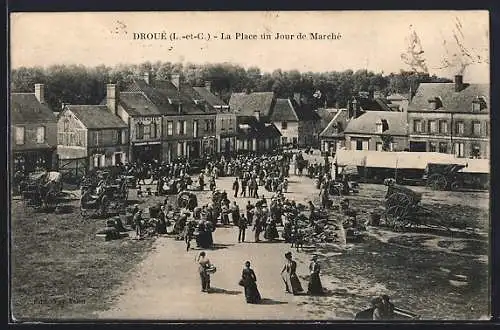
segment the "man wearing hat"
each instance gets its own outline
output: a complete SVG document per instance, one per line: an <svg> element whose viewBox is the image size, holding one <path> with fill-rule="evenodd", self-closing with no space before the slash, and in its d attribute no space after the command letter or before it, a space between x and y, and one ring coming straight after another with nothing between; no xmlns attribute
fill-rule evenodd
<svg viewBox="0 0 500 330"><path fill-rule="evenodd" d="M142 232L142 210L140 209L138 209L133 218L136 229L136 236L137 238L141 238L143 233Z"/></svg>

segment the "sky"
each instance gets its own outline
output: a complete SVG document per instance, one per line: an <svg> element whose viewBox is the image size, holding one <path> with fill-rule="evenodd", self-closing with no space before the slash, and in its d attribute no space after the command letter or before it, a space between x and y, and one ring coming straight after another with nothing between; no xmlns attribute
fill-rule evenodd
<svg viewBox="0 0 500 330"><path fill-rule="evenodd" d="M489 83L489 15L487 11L328 11L323 12L167 12L17 13L11 14L10 34L11 38L11 68L25 66L48 66L56 64L80 64L89 66L162 61L190 63L214 63L229 62L246 67L257 66L264 72L271 72L276 69L320 72L365 69L386 74L409 68L401 59L401 55L407 48L405 39L409 36L411 24L420 39L424 57L431 74L452 78L458 70L454 67L442 69L442 59L447 56L442 41L452 46L456 44L452 36L457 18L462 26L463 39L466 48L481 54L487 61L468 66L464 74L464 81L472 83ZM134 40L134 33L157 33L160 38L163 31L166 40ZM294 35L294 40L263 40L258 38L265 32L270 33L273 39L277 33ZM168 40L172 32L178 36L203 33L204 40ZM310 40L309 33L341 35L338 40ZM257 40L235 40L236 33L257 35ZM221 40L221 33L232 36L232 40ZM303 40L296 40L299 32L307 37Z"/></svg>

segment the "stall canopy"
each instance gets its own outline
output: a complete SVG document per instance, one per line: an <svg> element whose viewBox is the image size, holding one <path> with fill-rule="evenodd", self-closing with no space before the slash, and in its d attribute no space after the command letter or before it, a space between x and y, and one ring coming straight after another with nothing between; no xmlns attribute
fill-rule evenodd
<svg viewBox="0 0 500 330"><path fill-rule="evenodd" d="M339 150L336 154L334 160L338 166L359 166L375 168L412 169L425 169L428 163L441 164L454 164L465 165L470 161L475 161L477 160L458 158L451 154L447 154L431 152L385 152L365 150ZM474 168L478 170L486 168L478 163L474 163Z"/></svg>
<svg viewBox="0 0 500 330"><path fill-rule="evenodd" d="M467 162L467 167L463 168L460 172L467 173L486 173L484 174L490 173L490 161L487 159L468 159Z"/></svg>

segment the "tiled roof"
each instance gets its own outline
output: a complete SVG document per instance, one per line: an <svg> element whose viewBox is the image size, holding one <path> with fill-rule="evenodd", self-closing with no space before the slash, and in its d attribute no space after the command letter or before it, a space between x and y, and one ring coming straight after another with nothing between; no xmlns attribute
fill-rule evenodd
<svg viewBox="0 0 500 330"><path fill-rule="evenodd" d="M193 87L194 90L208 103L212 106L217 107L223 106L227 106L227 104L217 96L215 95L204 87Z"/></svg>
<svg viewBox="0 0 500 330"><path fill-rule="evenodd" d="M338 113L339 109L333 108L319 108L315 110L317 114L320 118L320 127L325 128L331 121L336 115Z"/></svg>
<svg viewBox="0 0 500 330"><path fill-rule="evenodd" d="M101 129L122 128L126 128L127 124L122 121L119 117L111 113L107 106L103 105L66 105L65 109L71 111L83 124L83 125L89 129Z"/></svg>
<svg viewBox="0 0 500 330"><path fill-rule="evenodd" d="M301 105L293 99L277 99L272 110L271 119L273 121L303 121L320 120L320 118L312 108L309 104L304 103Z"/></svg>
<svg viewBox="0 0 500 330"><path fill-rule="evenodd" d="M144 93L140 92L120 92L119 99L120 105L132 116L159 116L162 112L158 108Z"/></svg>
<svg viewBox="0 0 500 330"><path fill-rule="evenodd" d="M276 102L272 111L271 118L272 121L300 121L296 113L293 105L291 100L287 99L276 99Z"/></svg>
<svg viewBox="0 0 500 330"><path fill-rule="evenodd" d="M260 111L262 116L269 116L271 112L274 101L274 92L254 92L249 94L245 93L233 93L230 99L229 104L232 111L239 115L245 116L253 116L255 111Z"/></svg>
<svg viewBox="0 0 500 330"><path fill-rule="evenodd" d="M202 100L202 98L192 87L187 84L183 83L179 91L172 82L165 80L153 80L150 85L143 80L135 79L133 82L125 91L138 92L144 96L142 100L136 99L136 107L143 108L146 104L150 110L151 108L148 103L155 106L156 111L144 111L139 114L144 116L152 114L174 115L178 115L178 107L179 101L182 105L182 113L187 115L215 113L215 109L209 104L196 104L194 100ZM124 105L127 105L126 100Z"/></svg>
<svg viewBox="0 0 500 330"><path fill-rule="evenodd" d="M377 127L376 123L382 120L386 121L388 125L388 129L382 133L384 134L402 136L407 135L407 114L402 112L376 111L368 111L357 118L350 120L344 132L346 134L350 133L355 134L381 134L377 132Z"/></svg>
<svg viewBox="0 0 500 330"><path fill-rule="evenodd" d="M391 95L387 96L387 100L391 101L394 100L398 101L401 100L408 100L409 98L409 94L407 93L402 93L404 94L399 93L395 93L393 94L389 94Z"/></svg>
<svg viewBox="0 0 500 330"><path fill-rule="evenodd" d="M357 97L356 100L358 105L362 110L369 111L391 111L391 110L387 105L386 101L380 98L375 98Z"/></svg>
<svg viewBox="0 0 500 330"><path fill-rule="evenodd" d="M282 135L274 124L260 122L256 120L256 118L252 116L238 116L238 124L237 131L239 135L249 138L260 138L258 139L267 138L272 138L279 137Z"/></svg>
<svg viewBox="0 0 500 330"><path fill-rule="evenodd" d="M319 135L321 137L333 137L342 136L343 134L344 129L346 128L345 125L347 121L348 113L347 109L339 109L326 127ZM343 126L341 130L337 133L337 126L339 123Z"/></svg>
<svg viewBox="0 0 500 330"><path fill-rule="evenodd" d="M36 97L34 93L11 93L10 115L12 124L20 124L43 123L51 122L56 123L57 119L52 110L45 104L41 104Z"/></svg>
<svg viewBox="0 0 500 330"><path fill-rule="evenodd" d="M295 112L300 121L319 121L320 119L319 115L315 112L310 104L306 103L304 103L301 105L297 104L294 100L295 108L294 106Z"/></svg>
<svg viewBox="0 0 500 330"><path fill-rule="evenodd" d="M455 83L421 83L418 88L416 93L408 107L408 111L426 111L437 112L441 111L452 112L470 113L472 109L472 103L475 98L483 96L486 103L486 108L480 112L489 113L490 101L490 89L488 84L464 84L464 89L459 92L455 92ZM435 110L430 109L429 99L435 99L436 97L441 99L442 107Z"/></svg>

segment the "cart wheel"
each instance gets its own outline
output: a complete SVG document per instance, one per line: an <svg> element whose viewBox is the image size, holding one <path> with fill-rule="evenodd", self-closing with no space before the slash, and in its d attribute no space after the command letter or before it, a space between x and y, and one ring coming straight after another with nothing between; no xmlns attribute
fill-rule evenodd
<svg viewBox="0 0 500 330"><path fill-rule="evenodd" d="M460 183L457 181L453 181L455 182L451 183L450 188L451 190L456 191L460 189Z"/></svg>
<svg viewBox="0 0 500 330"><path fill-rule="evenodd" d="M385 215L385 221L388 226L394 228L392 229L396 229L399 227L401 227L404 222L406 217L407 217L407 208L404 206L398 205L394 205L386 210Z"/></svg>
<svg viewBox="0 0 500 330"><path fill-rule="evenodd" d="M443 175L439 174L434 174L430 176L428 180L428 186L432 188L430 189L437 190L445 190L447 185L447 181L445 177Z"/></svg>
<svg viewBox="0 0 500 330"><path fill-rule="evenodd" d="M386 200L386 208L388 209L394 206L402 206L406 207L410 205L411 203L411 198L405 194L401 193L392 193Z"/></svg>

